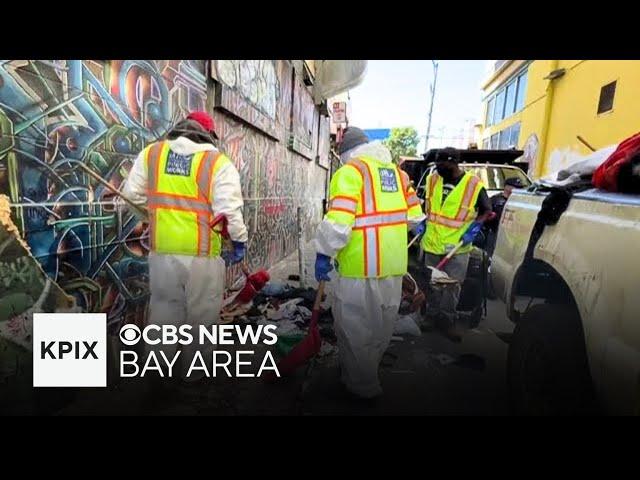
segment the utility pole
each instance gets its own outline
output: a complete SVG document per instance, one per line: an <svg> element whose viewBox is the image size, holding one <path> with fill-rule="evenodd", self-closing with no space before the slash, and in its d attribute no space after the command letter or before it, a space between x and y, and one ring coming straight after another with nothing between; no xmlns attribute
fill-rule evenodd
<svg viewBox="0 0 640 480"><path fill-rule="evenodd" d="M425 140L425 152L428 151L428 147L430 136L431 123L432 119L432 114L434 102L436 83L437 80L438 64L435 60L431 60L432 62L434 73L433 82L430 86L431 98L430 103L430 107L428 117L428 123L426 135Z"/></svg>

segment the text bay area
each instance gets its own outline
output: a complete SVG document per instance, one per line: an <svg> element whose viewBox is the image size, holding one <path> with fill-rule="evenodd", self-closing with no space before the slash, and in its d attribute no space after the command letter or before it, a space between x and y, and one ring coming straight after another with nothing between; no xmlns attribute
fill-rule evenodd
<svg viewBox="0 0 640 480"><path fill-rule="evenodd" d="M254 351L236 351L232 353L222 350L214 350L211 354L211 358L206 360L200 352L196 351L191 359L187 359L189 365L185 378L189 378L193 375L212 377L224 375L228 377L248 378L259 377L265 372L273 372L278 378L280 375L270 350L265 352L258 370L251 371L250 367L253 363L251 359L255 353ZM161 377L173 378L175 374L180 376L181 372L174 372L177 368L182 351L178 350L172 355L167 356L164 351L151 351L141 357L134 351L120 351L120 377L143 377L151 372L155 372Z"/></svg>

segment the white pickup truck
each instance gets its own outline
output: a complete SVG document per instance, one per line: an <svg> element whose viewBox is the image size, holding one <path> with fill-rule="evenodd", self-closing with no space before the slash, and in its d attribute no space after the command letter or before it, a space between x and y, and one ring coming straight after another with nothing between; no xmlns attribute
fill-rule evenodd
<svg viewBox="0 0 640 480"><path fill-rule="evenodd" d="M508 358L508 381L515 414L576 414L600 412L621 415L640 415L640 196L609 193L592 189L573 194L566 208L554 222L537 221L543 202L552 193L531 187L528 191L516 190L507 202L501 218L496 248L492 261L491 281L496 294L505 302L508 316L516 325L510 342Z"/></svg>

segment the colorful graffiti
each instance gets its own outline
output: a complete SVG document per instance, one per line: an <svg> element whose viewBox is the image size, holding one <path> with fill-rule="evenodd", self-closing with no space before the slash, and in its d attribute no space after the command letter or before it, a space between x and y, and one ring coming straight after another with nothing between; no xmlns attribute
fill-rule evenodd
<svg viewBox="0 0 640 480"><path fill-rule="evenodd" d="M263 116L249 116L256 106L248 98L236 96L236 102L231 112L229 104L220 103L216 118L221 132L221 141L223 148L235 162L243 179L243 192L245 203L245 218L249 231L248 259L252 267L267 267L295 251L297 247L297 209L302 206L301 219L306 239L310 239L316 225L322 217L322 203L327 173L314 162L309 162L286 144L286 132L289 132L292 119L292 92L295 76L291 64L286 61L275 61L276 83L279 89L275 119L269 123L270 134L264 135ZM225 82L220 93L222 99L230 94ZM317 151L317 131L312 151ZM315 109L311 103L312 117ZM327 130L326 144L329 140L329 134ZM238 121L233 117L240 117L243 121ZM227 111L234 116L226 115Z"/></svg>
<svg viewBox="0 0 640 480"><path fill-rule="evenodd" d="M42 292L44 273L58 291L67 293L83 311L106 312L112 333L123 323L145 323L148 297L147 226L131 214L114 209L114 196L79 167L82 163L119 189L139 151L147 144L161 138L176 121L193 109L203 110L212 105L222 146L240 171L245 202L245 219L250 231L248 259L251 267L269 267L297 248L297 208L302 207L302 221L307 240L321 218L327 171L319 165L327 165L326 159L309 162L319 150L323 158L328 147L318 139L318 112L290 61L211 61L213 78L219 78L221 83L207 82L206 62L186 60L80 60L0 60L0 192L11 199L11 218L42 271L36 282L31 264L0 251L0 304L9 294L13 317L17 300L23 312L31 308L49 308L42 297L26 285ZM293 123L306 131L311 124L311 142L302 156L286 144ZM229 282L239 270L230 269Z"/></svg>
<svg viewBox="0 0 640 480"><path fill-rule="evenodd" d="M192 109L204 109L207 95L203 61L33 61L25 60L0 62L0 123L2 143L0 147L0 192L9 196L13 206L12 216L35 257L51 279L75 297L79 306L88 311L106 312L113 329L123 322L143 322L148 294L146 259L146 227L130 214L118 215L113 207L113 196L78 167L80 162L119 188L138 152L147 144L163 136L173 123Z"/></svg>

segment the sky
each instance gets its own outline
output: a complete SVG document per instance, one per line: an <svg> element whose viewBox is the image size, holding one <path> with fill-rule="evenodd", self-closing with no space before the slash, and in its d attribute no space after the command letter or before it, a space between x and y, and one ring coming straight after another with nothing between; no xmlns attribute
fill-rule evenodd
<svg viewBox="0 0 640 480"><path fill-rule="evenodd" d="M367 72L363 83L349 92L351 104L349 115L349 124L365 129L411 126L417 129L421 139L418 149L418 154L424 152L424 139L427 128L430 99L430 91L429 86L433 80L433 66L430 60L373 60L368 62ZM486 60L438 60L438 72L432 120L430 147L449 146L468 147L457 143L463 143L463 133L468 139L473 125L479 122L482 109L480 84L485 77Z"/></svg>

